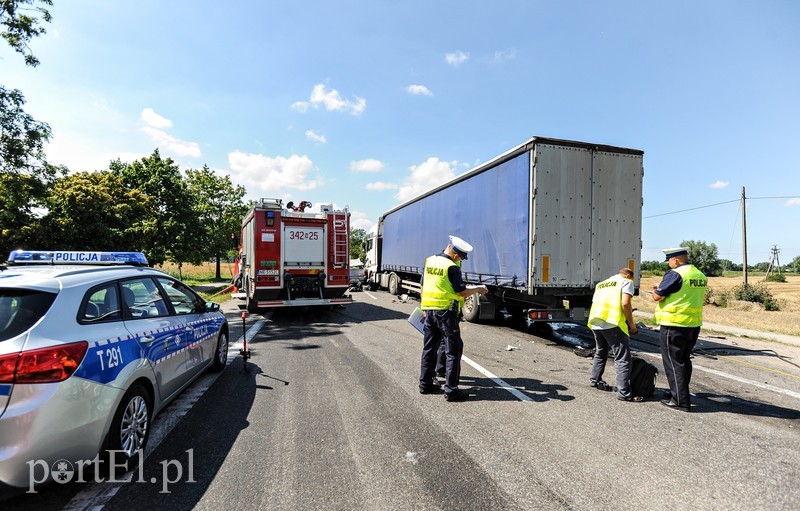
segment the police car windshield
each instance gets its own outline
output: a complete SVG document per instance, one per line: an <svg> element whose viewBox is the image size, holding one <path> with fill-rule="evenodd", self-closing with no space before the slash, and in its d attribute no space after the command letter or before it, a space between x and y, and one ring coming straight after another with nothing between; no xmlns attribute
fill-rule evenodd
<svg viewBox="0 0 800 511"><path fill-rule="evenodd" d="M55 300L56 294L39 291L0 288L0 342L13 338L29 329L45 314Z"/></svg>

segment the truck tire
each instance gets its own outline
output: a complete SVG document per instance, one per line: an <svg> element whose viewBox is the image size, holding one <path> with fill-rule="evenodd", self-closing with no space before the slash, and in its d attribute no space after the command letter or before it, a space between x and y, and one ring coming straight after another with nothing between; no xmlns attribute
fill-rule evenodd
<svg viewBox="0 0 800 511"><path fill-rule="evenodd" d="M389 283L388 288L390 295L397 295L399 290L399 278L396 274L392 273L389 278Z"/></svg>
<svg viewBox="0 0 800 511"><path fill-rule="evenodd" d="M478 295L471 295L466 297L462 309L463 318L469 322L477 322L480 315L480 300L478 299Z"/></svg>

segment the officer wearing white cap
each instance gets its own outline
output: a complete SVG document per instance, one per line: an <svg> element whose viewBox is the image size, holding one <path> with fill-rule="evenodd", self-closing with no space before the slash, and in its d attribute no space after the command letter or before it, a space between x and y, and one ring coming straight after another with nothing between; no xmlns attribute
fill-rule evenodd
<svg viewBox="0 0 800 511"><path fill-rule="evenodd" d="M653 287L652 298L657 304L654 320L660 325L660 339L662 359L670 389L668 398L660 402L667 407L683 411L690 411L690 401L689 384L692 372L691 353L696 343L702 323L702 315L708 279L700 270L688 263L688 247L678 247L663 250L671 269L666 272L659 285Z"/></svg>
<svg viewBox="0 0 800 511"><path fill-rule="evenodd" d="M445 375L444 396L447 401L463 401L469 396L458 388L460 376L460 363L463 350L463 342L460 336L459 321L464 298L476 294L486 294L489 290L484 286L467 288L463 281L460 268L462 260L466 260L473 247L461 238L451 235L449 244L442 253L426 258L421 295L421 308L425 315L423 331L424 336L419 387L422 394L437 392L440 388L434 381L438 350L442 341L444 345L444 363Z"/></svg>

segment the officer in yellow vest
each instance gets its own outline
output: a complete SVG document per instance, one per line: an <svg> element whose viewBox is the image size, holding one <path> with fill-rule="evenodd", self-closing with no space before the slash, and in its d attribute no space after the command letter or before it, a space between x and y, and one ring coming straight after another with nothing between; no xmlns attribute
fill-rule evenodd
<svg viewBox="0 0 800 511"><path fill-rule="evenodd" d="M609 350L613 353L616 373L617 391L617 399L625 401L640 402L644 400L641 396L633 395L630 382L631 362L631 354L629 346L629 335L637 333L638 329L633 319L631 299L635 292L633 281L633 271L626 267L620 269L617 274L601 282L596 286L590 311L588 322L596 341L596 348L590 376L590 385L601 390L613 390L602 378Z"/></svg>
<svg viewBox="0 0 800 511"><path fill-rule="evenodd" d="M692 372L691 353L696 343L702 323L702 314L708 280L704 274L694 266L688 263L688 249L684 247L663 250L671 270L666 272L659 285L653 288L652 297L657 303L654 319L660 326L660 344L665 373L670 386L669 397L660 401L669 408L690 412L690 400L689 385Z"/></svg>
<svg viewBox="0 0 800 511"><path fill-rule="evenodd" d="M469 395L458 388L460 376L460 365L463 347L459 326L460 314L465 297L477 294L486 294L489 290L484 286L467 287L463 281L460 268L461 260L466 260L473 247L458 236L450 236L450 242L442 253L428 257L425 262L421 296L421 308L425 316L423 331L424 337L419 385L420 393L427 394L441 390L434 378L437 355L440 343L444 342L445 365L445 375L444 396L447 401L464 401Z"/></svg>

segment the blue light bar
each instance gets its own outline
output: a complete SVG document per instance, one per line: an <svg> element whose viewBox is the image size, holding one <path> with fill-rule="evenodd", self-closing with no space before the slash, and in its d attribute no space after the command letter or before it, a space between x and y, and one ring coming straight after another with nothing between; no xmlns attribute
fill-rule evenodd
<svg viewBox="0 0 800 511"><path fill-rule="evenodd" d="M142 252L113 252L91 251L43 251L17 250L10 253L8 263L12 265L26 265L37 264L60 265L123 265L148 266L148 261Z"/></svg>

